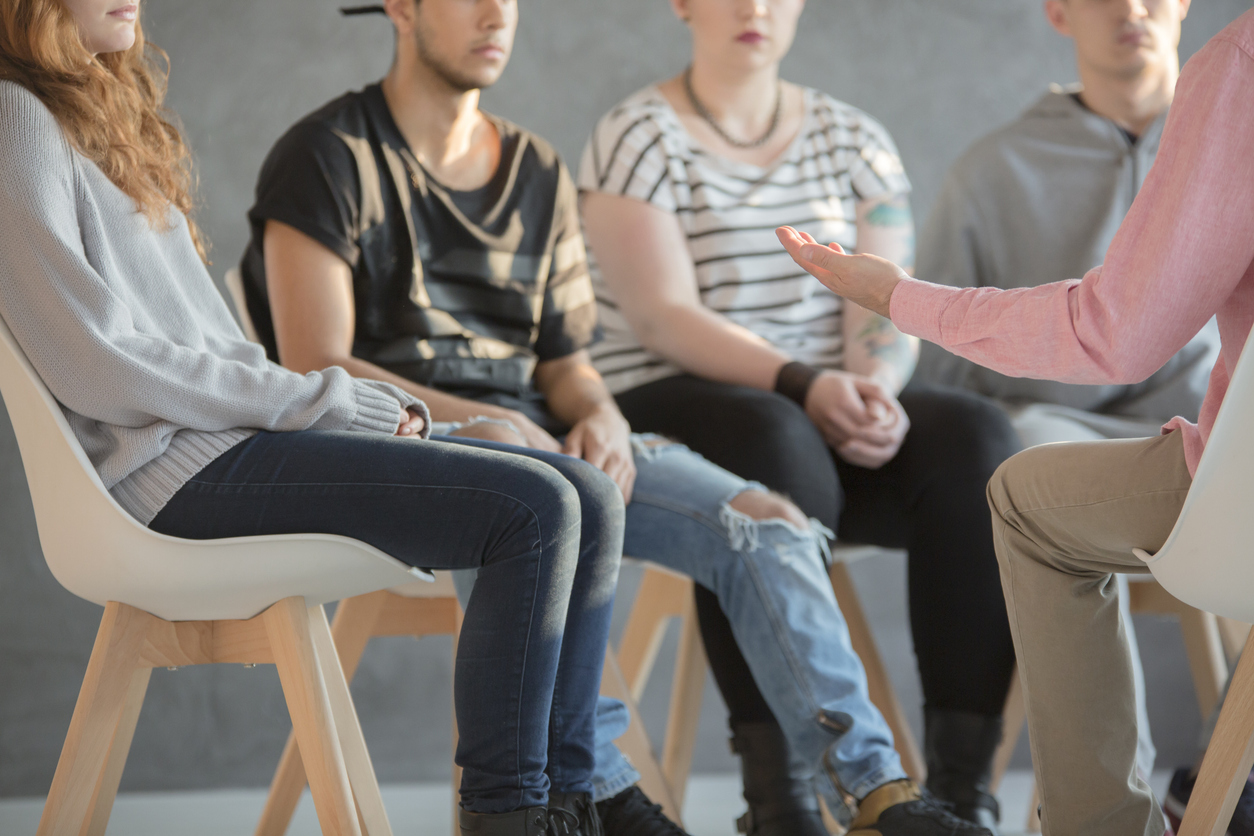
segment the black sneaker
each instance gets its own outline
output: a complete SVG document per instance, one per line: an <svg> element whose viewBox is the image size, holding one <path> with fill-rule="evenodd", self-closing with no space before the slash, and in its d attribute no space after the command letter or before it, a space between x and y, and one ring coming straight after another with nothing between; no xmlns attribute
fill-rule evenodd
<svg viewBox="0 0 1254 836"><path fill-rule="evenodd" d="M1195 785L1197 777L1189 767L1183 767L1176 770L1170 782L1166 797L1163 802L1163 809L1174 831L1178 832L1190 797ZM1229 836L1254 836L1254 772L1242 788L1231 820L1226 831Z"/></svg>
<svg viewBox="0 0 1254 836"><path fill-rule="evenodd" d="M600 817L605 836L690 836L683 829L664 815L661 805L652 803L639 787L634 785L620 793L595 805Z"/></svg>
<svg viewBox="0 0 1254 836"><path fill-rule="evenodd" d="M548 836L603 836L601 819L589 793L566 793L550 792L548 810L549 816L547 832Z"/></svg>
<svg viewBox="0 0 1254 836"><path fill-rule="evenodd" d="M899 780L879 787L860 802L857 815L845 836L992 836L988 829L957 817L945 805L921 790L912 780Z"/></svg>

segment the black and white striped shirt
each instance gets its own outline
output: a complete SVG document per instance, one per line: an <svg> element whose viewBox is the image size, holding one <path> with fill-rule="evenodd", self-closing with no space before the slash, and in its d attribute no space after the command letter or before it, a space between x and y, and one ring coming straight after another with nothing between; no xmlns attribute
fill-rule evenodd
<svg viewBox="0 0 1254 836"><path fill-rule="evenodd" d="M800 270L779 244L774 229L786 224L849 249L856 249L856 205L861 201L910 190L896 147L883 126L861 111L813 89L804 89L805 117L795 140L772 166L763 168L709 154L692 140L658 88L649 87L624 100L598 123L584 151L578 178L580 190L633 197L675 214L687 236L703 304L756 333L796 359L824 368L841 368L844 354L840 299ZM614 393L680 373L680 369L640 346L591 258L604 340L592 348L594 362Z"/></svg>

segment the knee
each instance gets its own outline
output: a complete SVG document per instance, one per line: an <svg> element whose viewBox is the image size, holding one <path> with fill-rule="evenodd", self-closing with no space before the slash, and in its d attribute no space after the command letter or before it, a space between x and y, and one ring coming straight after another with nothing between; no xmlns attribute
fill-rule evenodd
<svg viewBox="0 0 1254 836"><path fill-rule="evenodd" d="M729 503L730 508L755 521L768 521L773 520L787 522L799 528L808 528L809 520L799 508L786 498L776 493L755 489L747 489L734 497Z"/></svg>
<svg viewBox="0 0 1254 836"><path fill-rule="evenodd" d="M1021 449L1021 443L1006 413L989 399L970 393L953 390L935 390L926 393L923 398L913 398L912 430L916 443L924 444L939 457L938 463L951 475L967 474L980 482L987 480L1000 466Z"/></svg>
<svg viewBox="0 0 1254 836"><path fill-rule="evenodd" d="M571 458L563 463L562 476L574 488L585 525L617 526L621 529L624 513L624 502L621 490L613 480L598 468L582 460Z"/></svg>

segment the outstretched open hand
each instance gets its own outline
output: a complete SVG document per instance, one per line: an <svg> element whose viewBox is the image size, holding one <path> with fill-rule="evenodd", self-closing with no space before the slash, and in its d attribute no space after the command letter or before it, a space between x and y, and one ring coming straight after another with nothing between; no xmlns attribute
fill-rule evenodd
<svg viewBox="0 0 1254 836"><path fill-rule="evenodd" d="M885 318L889 318L889 303L895 286L909 275L901 268L892 262L874 255L848 255L839 244L821 245L808 233L802 233L789 226L777 228L777 236L796 263L837 294Z"/></svg>

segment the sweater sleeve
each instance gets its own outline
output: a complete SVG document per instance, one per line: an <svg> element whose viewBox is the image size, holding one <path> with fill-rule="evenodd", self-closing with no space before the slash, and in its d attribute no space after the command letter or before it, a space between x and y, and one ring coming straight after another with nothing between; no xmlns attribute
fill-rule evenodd
<svg viewBox="0 0 1254 836"><path fill-rule="evenodd" d="M1105 265L1078 279L1024 289L950 288L912 280L899 284L891 299L891 315L898 327L985 366L1009 375L1091 384L1140 382L1162 366L1194 336L1233 294L1254 260L1254 159L1249 152L1249 138L1254 135L1254 57L1221 36L1210 44L1184 69L1156 163L1111 246Z"/></svg>
<svg viewBox="0 0 1254 836"><path fill-rule="evenodd" d="M52 395L70 411L99 422L133 428L164 420L180 427L206 431L251 428L278 431L317 429L395 433L407 405L426 413L420 402L393 387L356 380L339 367L300 376L266 361L260 351L223 357L197 346L194 333L185 344L139 329L122 295L89 262L79 224L78 177L73 152L54 118L35 97L6 83L0 99L0 204L6 208L0 221L0 313ZM170 276L170 282L210 280L204 276ZM136 235L142 234L146 219L135 215ZM177 311L177 317L194 319L196 311Z"/></svg>

